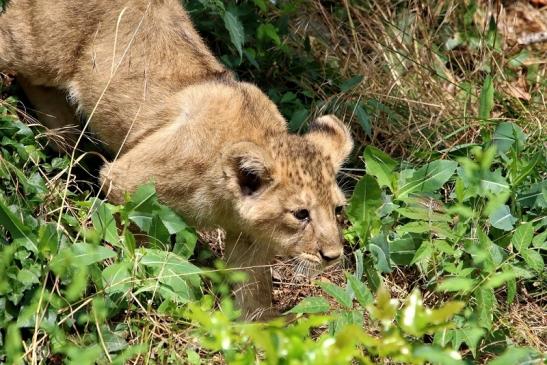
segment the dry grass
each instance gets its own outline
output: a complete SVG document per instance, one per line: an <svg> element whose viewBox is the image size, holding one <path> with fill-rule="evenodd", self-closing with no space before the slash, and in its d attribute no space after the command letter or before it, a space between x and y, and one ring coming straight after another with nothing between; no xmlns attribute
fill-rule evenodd
<svg viewBox="0 0 547 365"><path fill-rule="evenodd" d="M547 29L546 9L538 10L524 1L514 2L509 6L483 1L475 15L474 22L485 39L489 14L497 20L501 34L501 49L496 51L483 44L477 48L461 46L449 51L444 46L446 40L458 34L465 2L448 0L442 1L420 1L392 2L376 0L363 5L355 1L343 0L346 12L343 16L331 13L331 4L326 1L313 1L311 9L300 16L294 27L297 37L308 36L315 54L323 63L336 66L347 79L358 74L365 76L360 86L348 92L339 94L329 99L331 107L346 116L346 121L355 121L355 110L344 105L345 100L377 100L389 109L372 114L373 136L366 136L357 125L354 129L356 138L362 144L374 144L391 154L409 158L416 158L415 151L437 151L443 153L479 140L481 128L490 126L489 122L476 118L481 84L487 68L496 76L496 90L498 94L493 115L498 119L518 121L534 138L545 138L545 85L540 86L547 73L547 56L545 42L528 45L519 44L518 39L539 29ZM538 71L533 81L523 68L516 71L515 77L509 78L504 75L509 59L525 48L531 53L524 63Z"/></svg>

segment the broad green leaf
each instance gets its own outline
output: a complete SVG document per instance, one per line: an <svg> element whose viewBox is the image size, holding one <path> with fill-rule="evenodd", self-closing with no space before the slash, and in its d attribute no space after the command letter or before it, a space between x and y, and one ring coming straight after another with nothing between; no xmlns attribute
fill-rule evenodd
<svg viewBox="0 0 547 365"><path fill-rule="evenodd" d="M385 273L391 272L390 257L389 246L386 239L385 235L381 234L371 239L367 245L368 250L369 250L374 258L375 263L377 267L380 272Z"/></svg>
<svg viewBox="0 0 547 365"><path fill-rule="evenodd" d="M533 245L533 247L540 249L547 250L547 230L535 236L532 241Z"/></svg>
<svg viewBox="0 0 547 365"><path fill-rule="evenodd" d="M493 289L484 287L480 287L475 293L477 304L475 310L476 314L478 318L478 324L482 327L488 330L491 330L493 322L493 316L496 309L496 304L497 304Z"/></svg>
<svg viewBox="0 0 547 365"><path fill-rule="evenodd" d="M317 282L317 286L318 285L326 292L334 298L335 298L337 302L341 304L347 308L352 308L352 299L344 289L334 284L327 282Z"/></svg>
<svg viewBox="0 0 547 365"><path fill-rule="evenodd" d="M393 183L396 179L394 171L398 164L391 157L380 150L370 145L365 148L364 155L364 159L365 161L367 174L371 175L376 177L380 187L387 186L392 192L394 189Z"/></svg>
<svg viewBox="0 0 547 365"><path fill-rule="evenodd" d="M453 351L448 351L440 349L440 348L428 345L418 345L413 351L413 355L419 358L422 358L426 360L430 363L442 365L461 365L466 364L461 360L461 356L457 352Z"/></svg>
<svg viewBox="0 0 547 365"><path fill-rule="evenodd" d="M92 218L92 222L100 237L106 241L111 244L117 244L120 239L117 230L116 221L112 213L105 202L101 202L97 200L99 205L95 212L93 213Z"/></svg>
<svg viewBox="0 0 547 365"><path fill-rule="evenodd" d="M472 289L475 284L475 280L469 278L457 277L451 277L443 280L437 287L436 291L451 292L466 292Z"/></svg>
<svg viewBox="0 0 547 365"><path fill-rule="evenodd" d="M400 200L412 193L427 193L434 192L441 188L453 175L456 170L458 163L454 161L446 160L437 160L427 164L416 171L411 178L407 180L405 184L400 187L396 195Z"/></svg>
<svg viewBox="0 0 547 365"><path fill-rule="evenodd" d="M498 169L493 172L489 171L483 173L480 180L480 187L483 192L489 192L495 194L499 193L503 191L508 191L510 187L505 178L502 176L501 169Z"/></svg>
<svg viewBox="0 0 547 365"><path fill-rule="evenodd" d="M233 9L227 9L223 17L225 29L229 32L231 42L237 50L241 58L243 54L243 45L245 42L245 34L243 26L240 21Z"/></svg>
<svg viewBox="0 0 547 365"><path fill-rule="evenodd" d="M366 175L358 182L351 198L349 206L347 210L347 214L362 239L367 240L370 228L374 221L379 222L379 218L376 213L376 210L382 205L381 192L379 185L373 177Z"/></svg>
<svg viewBox="0 0 547 365"><path fill-rule="evenodd" d="M355 296L360 305L364 308L369 305L373 303L374 299L373 295L365 284L350 274L346 274L347 278Z"/></svg>
<svg viewBox="0 0 547 365"><path fill-rule="evenodd" d="M511 280L516 278L516 274L515 273L510 271L505 271L507 272L499 272L494 274L488 279L484 285L484 287L489 289L492 288L496 288Z"/></svg>
<svg viewBox="0 0 547 365"><path fill-rule="evenodd" d="M168 207L162 205L157 212L160 219L163 224L170 234L175 234L183 230L188 228L188 226L181 217Z"/></svg>
<svg viewBox="0 0 547 365"><path fill-rule="evenodd" d="M102 277L104 282L104 286L106 293L110 294L120 292L124 293L131 289L132 285L131 280L132 278L130 272L131 272L132 264L128 262L120 262L109 266L105 268L102 272Z"/></svg>
<svg viewBox="0 0 547 365"><path fill-rule="evenodd" d="M192 285L198 287L201 281L200 282L199 274L201 274L201 270L193 264L189 263L187 259L181 257L173 253L161 250L153 249L144 249L144 254L140 261L140 264L169 272L163 274L165 278L172 277L181 278L192 283Z"/></svg>
<svg viewBox="0 0 547 365"><path fill-rule="evenodd" d="M322 313L326 312L330 309L330 305L326 299L322 297L306 297L298 304L287 312L285 313Z"/></svg>
<svg viewBox="0 0 547 365"><path fill-rule="evenodd" d="M411 235L407 234L389 243L390 259L397 265L407 265L411 264L413 258L416 252L417 247L415 242Z"/></svg>
<svg viewBox="0 0 547 365"><path fill-rule="evenodd" d="M518 220L514 217L513 217L508 206L506 205L502 205L497 209L492 212L489 217L489 220L492 226L502 230L509 231L513 229L514 223Z"/></svg>
<svg viewBox="0 0 547 365"><path fill-rule="evenodd" d="M97 246L85 243L77 243L72 246L73 258L73 263L77 266L87 266L99 262L106 260L104 259L112 258L116 256L116 252L111 249L101 245Z"/></svg>
<svg viewBox="0 0 547 365"><path fill-rule="evenodd" d="M489 119L494 103L494 89L492 77L489 74L485 79L481 91L479 99L479 113L478 117L481 119Z"/></svg>
<svg viewBox="0 0 547 365"><path fill-rule="evenodd" d="M525 223L516 228L511 239L512 246L519 252L521 252L529 247L531 243L533 238L534 230L532 223Z"/></svg>
<svg viewBox="0 0 547 365"><path fill-rule="evenodd" d="M489 365L501 365L524 364L533 364L532 359L535 357L531 356L537 352L530 348L514 347L510 347L500 356L491 361L486 364Z"/></svg>
<svg viewBox="0 0 547 365"><path fill-rule="evenodd" d="M431 209L423 207L411 207L409 208L399 208L395 210L400 214L405 217L416 220L421 220L433 222L451 222L452 218L449 214L439 213L436 212Z"/></svg>
<svg viewBox="0 0 547 365"><path fill-rule="evenodd" d="M372 137L372 126L371 119L369 115L361 103L358 103L355 108L355 114L360 125L363 130L367 136Z"/></svg>
<svg viewBox="0 0 547 365"><path fill-rule="evenodd" d="M35 238L30 231L18 217L5 205L4 201L0 197L0 225L9 231L13 239L18 239L25 242L24 246L29 249L33 252L38 252L38 247Z"/></svg>
<svg viewBox="0 0 547 365"><path fill-rule="evenodd" d="M364 77L363 75L356 75L340 84L340 90L343 92L349 91L361 83Z"/></svg>
<svg viewBox="0 0 547 365"><path fill-rule="evenodd" d="M30 285L35 284L40 282L39 274L40 274L38 270L38 273L36 272L28 269L22 268L17 274L17 281L25 285Z"/></svg>
<svg viewBox="0 0 547 365"><path fill-rule="evenodd" d="M373 259L370 256L365 258L364 263L364 268L368 283L371 289L375 292L379 289L382 283L382 279L381 277L375 268Z"/></svg>
<svg viewBox="0 0 547 365"><path fill-rule="evenodd" d="M534 270L538 272L539 272L543 271L544 267L544 262L542 257L541 254L533 249L528 248L521 251L520 250L520 254L528 266Z"/></svg>
<svg viewBox="0 0 547 365"><path fill-rule="evenodd" d="M419 248L416 251L415 255L414 255L410 264L415 264L423 262L424 260L428 260L432 255L434 251L433 245L428 241L423 241Z"/></svg>
<svg viewBox="0 0 547 365"><path fill-rule="evenodd" d="M498 124L494 133L493 138L493 144L496 146L498 153L505 153L516 143L520 150L523 145L526 139L526 135L524 134L522 129L517 125L513 123L509 122L503 122Z"/></svg>

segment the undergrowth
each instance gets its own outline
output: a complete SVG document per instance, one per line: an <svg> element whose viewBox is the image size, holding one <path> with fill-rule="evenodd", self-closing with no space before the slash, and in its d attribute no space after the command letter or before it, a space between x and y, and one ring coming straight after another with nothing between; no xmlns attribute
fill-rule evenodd
<svg viewBox="0 0 547 365"><path fill-rule="evenodd" d="M193 0L184 2L202 35L219 58L243 79L258 83L279 106L294 132L303 131L312 117L332 111L349 123L358 146L341 179L353 189L346 212L349 223L345 232L351 264L338 285L326 280L315 281L324 294L308 296L279 319L266 323L240 323L230 296L230 285L244 279L238 272L203 258L204 250L196 250L198 235L184 220L158 201L153 184L144 185L119 207L103 201L93 186L68 175L71 158L48 150L45 129L29 121L6 77L0 111L0 360L4 363L117 363L344 364L349 363L538 364L546 359L546 274L544 268L547 232L545 64L541 49L512 45L502 28L504 10L476 2L284 1L236 1ZM149 243L140 245L143 238L133 232L136 225Z"/></svg>

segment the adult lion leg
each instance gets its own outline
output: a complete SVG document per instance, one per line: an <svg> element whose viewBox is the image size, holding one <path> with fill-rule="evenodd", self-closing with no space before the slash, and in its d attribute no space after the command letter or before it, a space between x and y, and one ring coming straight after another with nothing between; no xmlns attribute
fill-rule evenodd
<svg viewBox="0 0 547 365"><path fill-rule="evenodd" d="M68 103L66 93L61 90L54 88L34 85L24 78L18 77L17 80L31 104L38 121L51 131L51 139L54 148L60 151L71 151L75 145L80 133L78 119L75 108Z"/></svg>
<svg viewBox="0 0 547 365"><path fill-rule="evenodd" d="M242 312L241 317L246 320L255 320L272 318L278 314L272 306L272 278L270 270L270 264L272 256L267 249L256 244L250 244L240 235L227 233L226 240L225 257L228 265L232 268L241 268L248 276L248 281L237 285L234 291L237 305Z"/></svg>

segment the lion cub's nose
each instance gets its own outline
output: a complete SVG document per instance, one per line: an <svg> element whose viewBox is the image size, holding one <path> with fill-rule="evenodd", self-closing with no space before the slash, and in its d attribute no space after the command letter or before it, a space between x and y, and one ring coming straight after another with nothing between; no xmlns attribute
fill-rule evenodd
<svg viewBox="0 0 547 365"><path fill-rule="evenodd" d="M341 252L338 250L320 250L320 254L323 260L327 261L325 262L330 262L335 260L339 258L341 256Z"/></svg>

